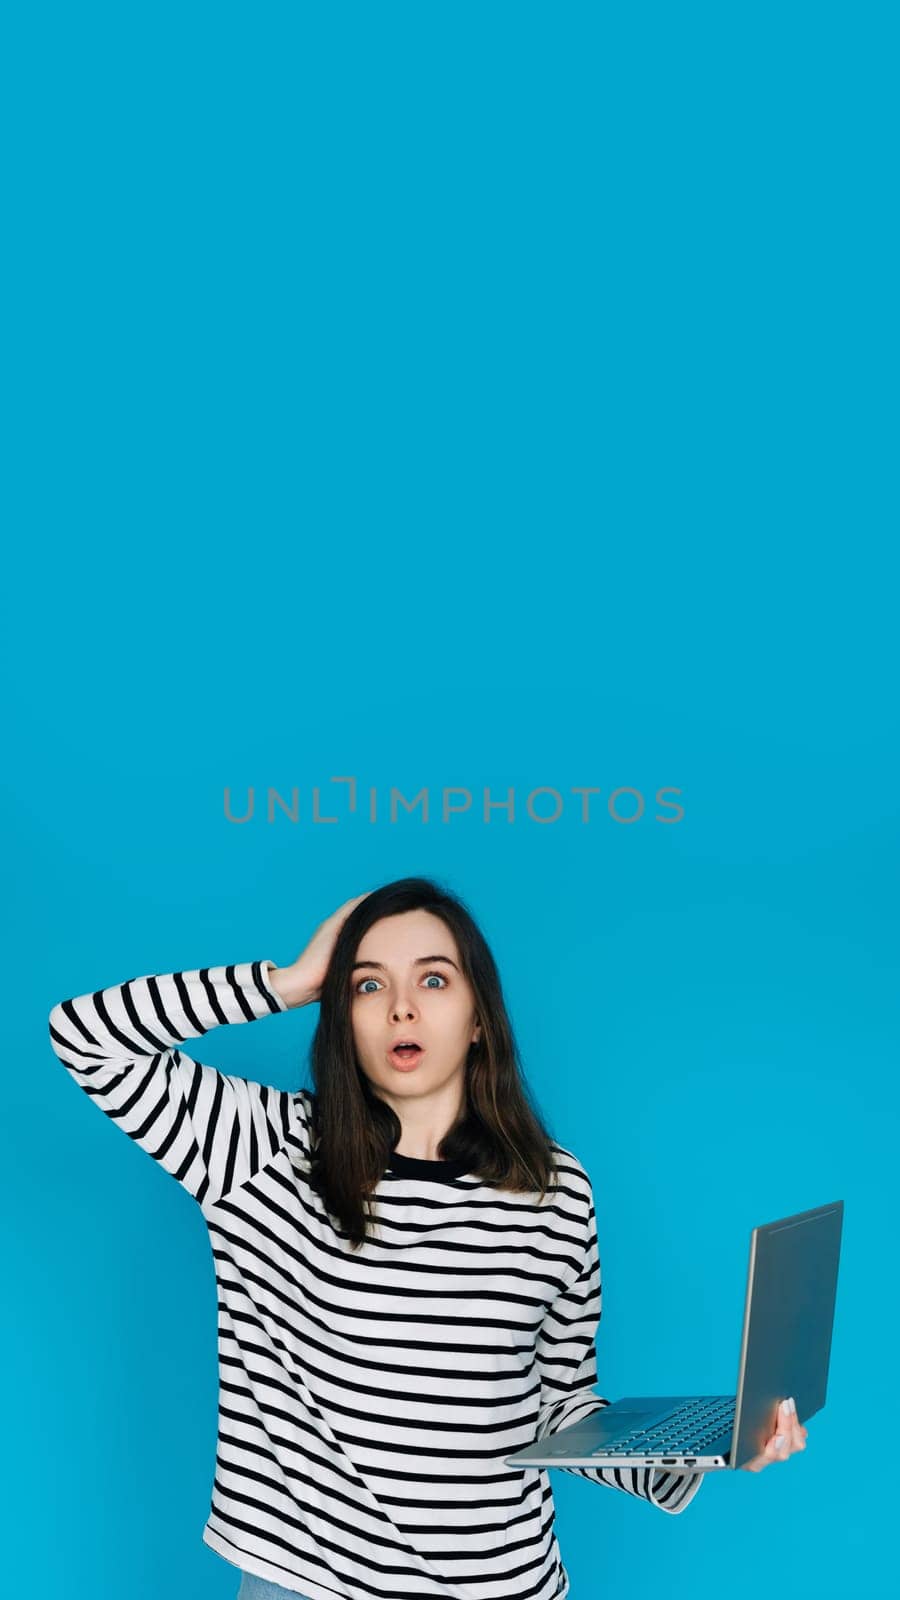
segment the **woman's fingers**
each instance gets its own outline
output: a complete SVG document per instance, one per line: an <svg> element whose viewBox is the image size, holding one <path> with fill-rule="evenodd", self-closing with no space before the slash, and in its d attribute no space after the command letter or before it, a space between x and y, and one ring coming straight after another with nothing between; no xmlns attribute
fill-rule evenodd
<svg viewBox="0 0 900 1600"><path fill-rule="evenodd" d="M782 1401L778 1409L776 1431L767 1442L764 1450L745 1465L745 1470L759 1471L773 1462L787 1460L793 1453L805 1450L809 1430L798 1421L795 1409L789 1401Z"/></svg>

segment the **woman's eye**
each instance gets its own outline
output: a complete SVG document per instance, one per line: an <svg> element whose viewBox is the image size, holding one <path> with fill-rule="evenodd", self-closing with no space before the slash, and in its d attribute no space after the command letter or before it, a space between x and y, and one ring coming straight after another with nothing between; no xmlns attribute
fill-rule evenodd
<svg viewBox="0 0 900 1600"><path fill-rule="evenodd" d="M447 986L448 981L444 973L434 972L425 973L425 980L432 978L438 978L442 987ZM378 981L373 978L360 980L356 987L356 993L373 992L364 990L363 985L370 983L377 985Z"/></svg>

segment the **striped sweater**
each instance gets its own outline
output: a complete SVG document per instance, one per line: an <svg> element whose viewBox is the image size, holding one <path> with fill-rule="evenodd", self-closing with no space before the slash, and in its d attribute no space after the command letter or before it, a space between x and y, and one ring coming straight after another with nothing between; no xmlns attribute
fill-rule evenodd
<svg viewBox="0 0 900 1600"><path fill-rule="evenodd" d="M601 1285L592 1183L577 1157L553 1141L561 1188L545 1197L490 1188L456 1162L418 1160L394 1153L376 1191L378 1233L354 1253L309 1182L312 1092L271 1088L200 1063L177 1047L219 1025L251 1021L288 1009L268 979L271 962L257 961L137 978L54 1005L49 1019L52 1048L74 1080L103 1112L195 1198L207 1223L217 1282L219 1388L217 1457L204 1543L233 1565L314 1600L546 1600L570 1592L556 1537L552 1490L547 1470L511 1468L504 1456L609 1404L594 1391ZM563 1469L678 1514L696 1494L704 1474L680 1475L645 1467Z"/></svg>

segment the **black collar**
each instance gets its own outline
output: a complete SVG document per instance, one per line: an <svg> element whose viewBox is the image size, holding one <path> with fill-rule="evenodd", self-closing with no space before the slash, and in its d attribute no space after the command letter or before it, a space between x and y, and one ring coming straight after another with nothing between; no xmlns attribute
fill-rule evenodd
<svg viewBox="0 0 900 1600"><path fill-rule="evenodd" d="M427 1160L409 1157L394 1150L389 1158L388 1170L400 1177L446 1180L462 1176L468 1171L467 1162L463 1159L453 1161L447 1160Z"/></svg>

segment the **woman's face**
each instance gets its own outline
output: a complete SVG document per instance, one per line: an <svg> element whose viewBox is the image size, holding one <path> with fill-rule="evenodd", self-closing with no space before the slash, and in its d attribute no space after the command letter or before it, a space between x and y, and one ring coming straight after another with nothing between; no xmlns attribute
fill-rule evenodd
<svg viewBox="0 0 900 1600"><path fill-rule="evenodd" d="M469 1045L481 1036L472 988L460 969L460 957L453 934L439 917L421 909L381 919L367 930L358 947L351 982L351 1012L354 1040L360 1066L376 1090L383 1090L389 1102L429 1095L464 1077ZM392 1047L401 1039L415 1039L423 1049L405 1060L392 1056Z"/></svg>

